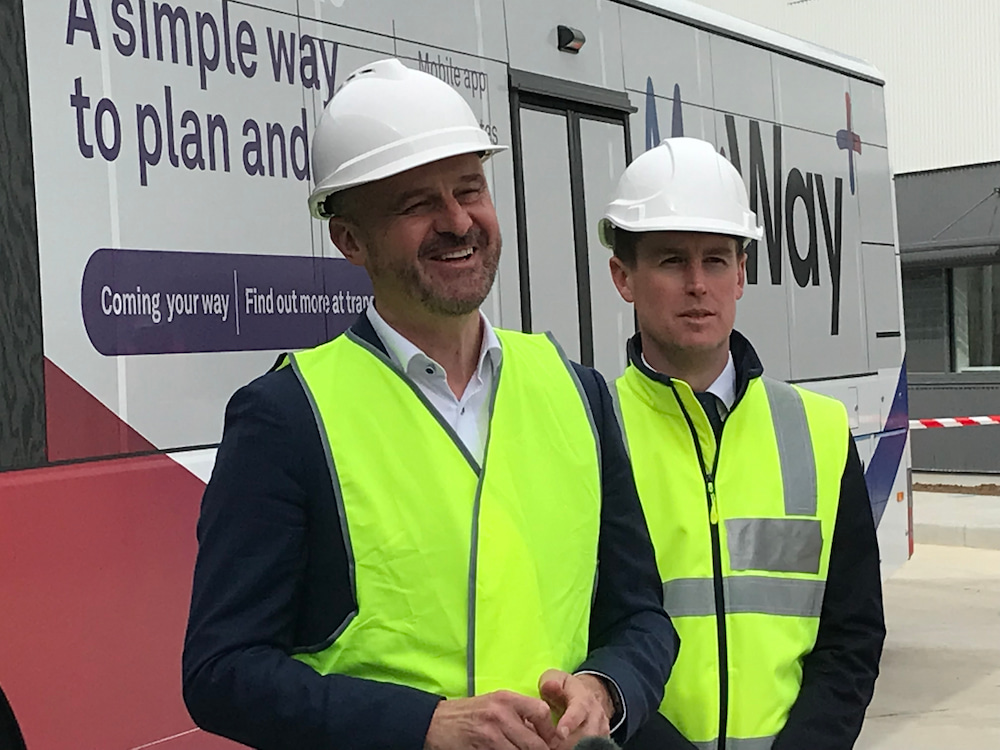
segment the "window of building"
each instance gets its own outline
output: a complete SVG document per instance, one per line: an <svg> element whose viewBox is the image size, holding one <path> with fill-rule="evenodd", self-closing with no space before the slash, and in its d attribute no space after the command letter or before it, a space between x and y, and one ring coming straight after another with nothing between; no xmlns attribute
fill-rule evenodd
<svg viewBox="0 0 1000 750"><path fill-rule="evenodd" d="M933 373L951 371L950 321L950 312L948 285L948 270L943 268L911 268L903 267L902 278L907 369L911 372Z"/></svg>
<svg viewBox="0 0 1000 750"><path fill-rule="evenodd" d="M1000 263L982 266L951 268L953 352L953 370L960 371L981 368L1000 368Z"/></svg>
<svg viewBox="0 0 1000 750"><path fill-rule="evenodd" d="M1000 369L1000 263L976 266L903 268L903 295L906 332L907 366L911 372L960 372L981 369Z"/></svg>

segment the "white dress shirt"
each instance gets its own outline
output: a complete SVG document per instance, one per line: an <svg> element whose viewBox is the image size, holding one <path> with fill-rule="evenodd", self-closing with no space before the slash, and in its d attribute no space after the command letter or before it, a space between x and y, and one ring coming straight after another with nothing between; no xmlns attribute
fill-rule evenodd
<svg viewBox="0 0 1000 750"><path fill-rule="evenodd" d="M735 399L736 377L734 361L730 350L727 363L724 369L717 379L708 387L707 392L711 393L717 397L721 402L720 417L724 421L732 409Z"/></svg>
<svg viewBox="0 0 1000 750"><path fill-rule="evenodd" d="M482 344L477 367L460 398L456 397L448 384L445 369L387 323L376 310L374 304L367 307L368 318L392 360L414 383L442 418L455 432L473 458L482 463L489 426L489 404L494 382L502 357L502 348L496 333L484 314L480 312L483 330Z"/></svg>

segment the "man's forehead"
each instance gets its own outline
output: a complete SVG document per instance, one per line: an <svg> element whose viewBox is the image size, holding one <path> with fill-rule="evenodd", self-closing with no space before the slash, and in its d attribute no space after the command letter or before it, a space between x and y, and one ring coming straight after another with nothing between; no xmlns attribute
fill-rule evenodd
<svg viewBox="0 0 1000 750"><path fill-rule="evenodd" d="M421 196L437 193L444 189L453 190L464 185L480 185L487 188L482 162L476 154L464 154L413 168L405 172L353 188L350 192L350 200L356 217L368 216L377 217L399 210L405 203Z"/></svg>
<svg viewBox="0 0 1000 750"><path fill-rule="evenodd" d="M639 244L639 248L655 252L671 252L685 254L699 254L729 250L737 252L741 243L735 238L728 235L698 232L662 231L644 233L643 237Z"/></svg>
<svg viewBox="0 0 1000 750"><path fill-rule="evenodd" d="M384 180L383 185L387 194L400 194L407 191L428 190L436 189L443 183L457 184L484 180L484 172L481 160L474 154L465 154L419 166Z"/></svg>

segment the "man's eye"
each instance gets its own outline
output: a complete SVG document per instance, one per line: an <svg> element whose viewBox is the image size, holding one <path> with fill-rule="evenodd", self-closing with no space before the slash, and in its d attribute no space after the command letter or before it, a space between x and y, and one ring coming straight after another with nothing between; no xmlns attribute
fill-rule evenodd
<svg viewBox="0 0 1000 750"><path fill-rule="evenodd" d="M461 191L457 194L458 200L464 203L473 202L478 199L482 191L478 188L474 188Z"/></svg>
<svg viewBox="0 0 1000 750"><path fill-rule="evenodd" d="M407 214L412 214L417 213L427 208L430 202L423 200L408 205L403 209L402 213Z"/></svg>

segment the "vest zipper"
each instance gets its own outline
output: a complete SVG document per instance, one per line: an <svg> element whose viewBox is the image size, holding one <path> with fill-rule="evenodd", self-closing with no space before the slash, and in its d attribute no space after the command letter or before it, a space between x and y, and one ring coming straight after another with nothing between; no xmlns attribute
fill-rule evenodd
<svg viewBox="0 0 1000 750"><path fill-rule="evenodd" d="M726 746L728 715L728 643L725 612L725 603L722 572L721 545L719 527L719 516L714 482L721 450L721 440L724 424L718 440L712 470L706 477L706 488L709 506L709 518L712 543L713 575L718 640L720 697L719 733L717 750L725 750Z"/></svg>
<svg viewBox="0 0 1000 750"><path fill-rule="evenodd" d="M719 666L719 689L720 709L718 738L716 750L725 750L726 744L728 717L728 644L725 614L725 602L722 572L721 545L719 529L719 516L715 486L715 480L721 449L721 441L725 426L725 421L720 430L712 468L707 471L696 429L672 381L670 387L689 427L705 483L712 548L713 582L715 602Z"/></svg>

